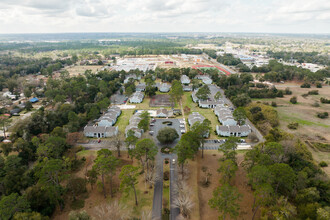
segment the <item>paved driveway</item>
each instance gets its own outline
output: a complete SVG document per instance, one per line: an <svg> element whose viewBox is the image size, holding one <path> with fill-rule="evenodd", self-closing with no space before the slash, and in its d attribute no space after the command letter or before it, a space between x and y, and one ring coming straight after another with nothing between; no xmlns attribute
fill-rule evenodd
<svg viewBox="0 0 330 220"><path fill-rule="evenodd" d="M180 128L180 121L177 119L155 119L157 120L153 123L154 125L155 126L150 126L150 131L152 131L154 132L153 137L157 146L162 147L166 145L162 145L156 138L159 131L161 129L165 127L167 127L174 128L177 132L179 134L179 138L174 141L175 142L170 145L167 146L172 147L174 147L177 143L181 137L181 129L185 129L184 128ZM166 122L172 122L172 125L168 125L163 123Z"/></svg>

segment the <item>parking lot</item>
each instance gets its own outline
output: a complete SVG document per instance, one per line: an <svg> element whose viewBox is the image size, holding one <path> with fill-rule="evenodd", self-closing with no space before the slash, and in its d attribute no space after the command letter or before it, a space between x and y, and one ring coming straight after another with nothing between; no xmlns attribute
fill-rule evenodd
<svg viewBox="0 0 330 220"><path fill-rule="evenodd" d="M158 131L163 128L166 127L174 128L177 132L179 134L179 138L175 140L175 142L168 146L173 147L174 147L182 136L181 131L182 130L184 130L184 128L181 128L179 119L155 119L155 121L150 123L153 125L151 126L150 127L150 131L153 132L153 136L157 145L162 147L162 144L160 144L156 137L157 137ZM166 122L170 122L171 123L166 123Z"/></svg>

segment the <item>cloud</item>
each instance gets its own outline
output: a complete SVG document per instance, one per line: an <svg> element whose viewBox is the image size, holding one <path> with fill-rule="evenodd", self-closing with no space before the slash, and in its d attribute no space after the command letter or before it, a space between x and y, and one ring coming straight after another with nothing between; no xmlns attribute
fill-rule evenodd
<svg viewBox="0 0 330 220"><path fill-rule="evenodd" d="M152 31L156 32L197 31L220 32L226 31L247 32L304 32L308 30L315 32L327 32L330 20L330 1L326 0L266 0L166 0L51 0L0 0L0 33L18 32L94 32L98 31L109 32L115 31L120 32L141 32Z"/></svg>

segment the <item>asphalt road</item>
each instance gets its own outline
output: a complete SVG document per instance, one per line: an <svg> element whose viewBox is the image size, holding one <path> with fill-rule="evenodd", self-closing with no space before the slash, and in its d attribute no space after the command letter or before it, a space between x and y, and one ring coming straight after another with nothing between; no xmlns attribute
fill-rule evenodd
<svg viewBox="0 0 330 220"><path fill-rule="evenodd" d="M177 217L180 213L180 209L176 207L173 205L175 200L177 196L177 192L175 189L175 188L177 184L177 180L178 176L177 171L177 156L173 154L170 160L170 220L176 220ZM173 164L173 159L175 159L175 164Z"/></svg>
<svg viewBox="0 0 330 220"><path fill-rule="evenodd" d="M152 219L155 220L161 220L162 216L162 205L163 185L163 158L160 152L159 151L156 157L156 180L154 186L153 206L152 209Z"/></svg>
<svg viewBox="0 0 330 220"><path fill-rule="evenodd" d="M163 162L167 157L170 161L170 214L170 219L175 220L179 214L180 210L172 206L173 202L176 198L175 187L177 180L177 171L176 169L177 165L172 163L173 157L177 162L177 156L174 154L163 154L159 151L156 157L156 180L154 186L154 192L152 212L152 220L161 220L162 216L162 207L163 185ZM171 127L177 130L177 132L181 138L180 127L180 123L178 119L156 119L156 122L154 122L154 126L150 127L150 130L154 131L154 135L153 135L155 142L159 148L159 149L163 147L158 141L156 137L159 130L164 127ZM162 123L166 121L171 121L173 125L169 126ZM170 147L175 146L180 138L178 138L174 143L169 146Z"/></svg>

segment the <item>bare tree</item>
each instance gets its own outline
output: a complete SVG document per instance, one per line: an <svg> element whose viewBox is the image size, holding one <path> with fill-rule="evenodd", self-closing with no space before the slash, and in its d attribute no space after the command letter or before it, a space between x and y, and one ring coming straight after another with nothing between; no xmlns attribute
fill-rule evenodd
<svg viewBox="0 0 330 220"><path fill-rule="evenodd" d="M176 185L175 190L177 195L174 201L173 206L179 208L180 210L180 212L183 218L189 218L191 212L194 206L194 204L191 198L191 195L190 190L188 186L185 182L181 182Z"/></svg>
<svg viewBox="0 0 330 220"><path fill-rule="evenodd" d="M95 216L96 215L98 219L110 219L123 220L127 220L131 218L132 217L131 215L132 211L131 208L126 205L124 205L116 200L109 204L104 204L97 206L94 208L95 212Z"/></svg>
<svg viewBox="0 0 330 220"><path fill-rule="evenodd" d="M150 211L142 211L141 216L141 220L151 220L152 218L152 212Z"/></svg>

